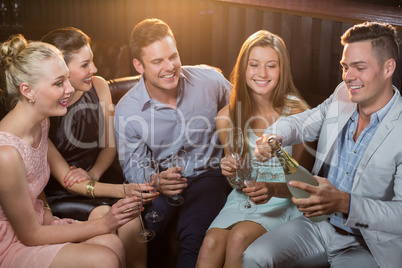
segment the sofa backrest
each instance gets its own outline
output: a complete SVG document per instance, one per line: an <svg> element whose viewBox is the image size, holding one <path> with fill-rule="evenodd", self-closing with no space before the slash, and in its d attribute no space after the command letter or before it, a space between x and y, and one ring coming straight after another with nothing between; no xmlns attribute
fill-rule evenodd
<svg viewBox="0 0 402 268"><path fill-rule="evenodd" d="M118 102L121 98L126 93L133 87L138 84L139 81L141 76L137 75L138 76L130 76L113 79L108 80L107 82L108 82L112 97L112 100L113 104L117 104Z"/></svg>
<svg viewBox="0 0 402 268"><path fill-rule="evenodd" d="M91 47L94 54L94 58L93 60L98 70L97 75L101 76L107 80L116 78L120 77L124 77L137 74L132 65L132 59L130 49L128 44L122 43L116 41L102 40L91 40Z"/></svg>

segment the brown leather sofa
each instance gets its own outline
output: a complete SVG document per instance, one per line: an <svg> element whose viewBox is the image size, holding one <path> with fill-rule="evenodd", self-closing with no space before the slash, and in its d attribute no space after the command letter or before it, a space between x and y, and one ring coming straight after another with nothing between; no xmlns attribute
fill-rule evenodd
<svg viewBox="0 0 402 268"><path fill-rule="evenodd" d="M117 199L111 198L100 198L92 199L82 196L73 194L68 196L60 196L60 201L56 202L51 202L51 206L54 214L62 218L68 217L69 218L73 218L79 220L86 220L91 212L96 206L103 205L111 205L118 200ZM127 92L138 83L140 76L130 76L119 78L107 80L111 93L112 101L115 106L121 98ZM119 176L107 176L107 183L113 183L117 184L121 183ZM114 171L120 171L122 172L116 156L116 160L114 163ZM55 196L51 198L57 199Z"/></svg>
<svg viewBox="0 0 402 268"><path fill-rule="evenodd" d="M113 104L117 105L118 102L125 93L131 88L138 84L140 78L140 74L136 76L130 76L113 79L107 80L111 92L112 100Z"/></svg>
<svg viewBox="0 0 402 268"><path fill-rule="evenodd" d="M125 77L137 74L133 67L131 54L130 49L128 44L121 42L114 41L108 40L97 40L93 39L91 42L91 47L94 54L94 63L98 70L96 74L108 80L120 77Z"/></svg>

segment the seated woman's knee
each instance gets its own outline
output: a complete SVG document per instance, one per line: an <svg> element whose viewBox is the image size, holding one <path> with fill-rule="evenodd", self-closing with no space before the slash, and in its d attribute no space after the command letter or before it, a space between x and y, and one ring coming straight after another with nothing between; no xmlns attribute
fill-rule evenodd
<svg viewBox="0 0 402 268"><path fill-rule="evenodd" d="M202 247L204 251L211 252L213 252L217 250L221 245L222 244L222 240L215 236L208 233L205 237L203 241Z"/></svg>
<svg viewBox="0 0 402 268"><path fill-rule="evenodd" d="M87 241L87 243L104 246L109 248L115 252L120 258L120 259L124 259L125 257L125 251L124 246L121 240L117 235L113 234L105 234L107 235L103 235L95 237Z"/></svg>
<svg viewBox="0 0 402 268"><path fill-rule="evenodd" d="M114 268L123 267L119 257L113 250L108 247L105 246L101 246L89 256L89 267L97 267Z"/></svg>
<svg viewBox="0 0 402 268"><path fill-rule="evenodd" d="M228 238L228 244L235 246L244 245L248 239L248 233L241 229L237 229L235 232L231 232Z"/></svg>

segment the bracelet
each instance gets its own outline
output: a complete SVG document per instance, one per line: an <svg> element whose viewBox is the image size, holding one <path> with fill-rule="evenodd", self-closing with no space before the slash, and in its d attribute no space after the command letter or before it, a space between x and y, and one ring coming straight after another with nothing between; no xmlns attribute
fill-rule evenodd
<svg viewBox="0 0 402 268"><path fill-rule="evenodd" d="M89 198L95 198L94 191L95 186L96 182L97 181L91 180L87 183L86 188L86 196Z"/></svg>
<svg viewBox="0 0 402 268"><path fill-rule="evenodd" d="M52 210L49 204L47 203L49 202L44 201L43 208L49 210L51 213L52 211Z"/></svg>

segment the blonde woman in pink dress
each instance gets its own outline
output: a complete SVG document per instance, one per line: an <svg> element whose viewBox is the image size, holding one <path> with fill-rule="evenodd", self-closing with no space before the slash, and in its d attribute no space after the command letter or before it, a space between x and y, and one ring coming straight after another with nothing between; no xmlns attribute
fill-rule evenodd
<svg viewBox="0 0 402 268"><path fill-rule="evenodd" d="M139 215L142 209L132 209L140 205L137 197L122 199L110 208L103 206L94 210L88 221L79 222L69 219L60 219L53 216L47 204L43 190L49 178L49 167L47 161L47 150L48 116L63 116L66 112L66 103L73 90L69 81L69 72L59 51L51 45L39 42L28 43L22 35L16 35L0 45L0 62L5 75L7 92L13 108L0 123L0 267L125 267L124 246L116 234L116 230Z"/></svg>

